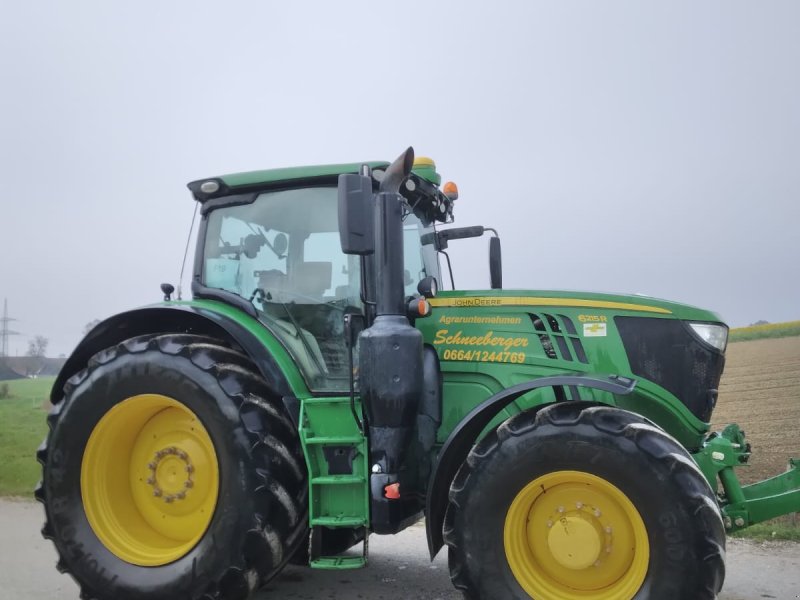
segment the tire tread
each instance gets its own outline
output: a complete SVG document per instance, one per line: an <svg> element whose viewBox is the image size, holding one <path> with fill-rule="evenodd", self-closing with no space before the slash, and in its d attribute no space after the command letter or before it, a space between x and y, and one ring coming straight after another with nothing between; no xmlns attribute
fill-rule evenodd
<svg viewBox="0 0 800 600"><path fill-rule="evenodd" d="M138 354L150 351L185 358L201 370L211 373L239 412L240 429L248 438L253 464L270 465L268 483L259 486L256 496L256 509L251 527L242 545L241 564L229 566L214 583L194 600L242 600L277 574L302 542L307 520L307 486L298 434L279 399L275 397L249 357L213 338L189 334L158 334L131 338L113 347L102 350L90 358L86 367L66 381L61 399L53 406L47 418L49 433L37 451L37 457L46 472L49 441L65 402L99 368L129 354ZM52 527L47 519L47 500L44 486L40 480L35 493L36 499L45 505L46 520L42 532L46 539L53 539ZM81 598L88 600L110 600L108 596L100 595L85 584L79 582ZM273 523L267 517L276 506L283 506L281 512L286 518ZM59 555L57 567L64 573L70 573L65 557ZM248 417L246 426L243 418L246 413Z"/></svg>
<svg viewBox="0 0 800 600"><path fill-rule="evenodd" d="M472 580L461 547L461 537L455 523L458 510L463 506L472 490L469 481L472 474L481 468L484 459L498 451L509 438L528 434L546 423L556 427L590 427L606 435L626 437L632 440L640 451L669 464L669 469L675 478L679 478L691 512L698 517L695 522L703 532L701 560L706 565L698 571L702 574L694 600L711 600L716 598L723 584L725 572L725 530L714 492L697 466L688 456L685 449L671 436L639 415L608 406L571 402L551 405L536 411L523 412L509 419L475 445L451 484L448 504L443 527L443 538L448 547L451 579L455 587L463 592L466 599L479 598L479 588Z"/></svg>

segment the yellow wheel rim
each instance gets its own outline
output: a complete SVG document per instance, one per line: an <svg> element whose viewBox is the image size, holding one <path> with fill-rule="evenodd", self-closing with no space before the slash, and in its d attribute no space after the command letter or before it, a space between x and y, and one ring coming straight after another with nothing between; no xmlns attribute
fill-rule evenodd
<svg viewBox="0 0 800 600"><path fill-rule="evenodd" d="M85 448L81 469L81 494L87 518L94 532L107 549L124 561L141 566L159 566L175 561L190 551L206 532L216 507L219 483L218 463L211 438L196 415L184 405L168 397L154 394L133 396L116 405L102 417L92 432Z"/></svg>
<svg viewBox="0 0 800 600"><path fill-rule="evenodd" d="M640 588L646 576L649 560L649 545L646 527L636 508L623 492L606 480L591 474L575 471L557 471L537 478L524 487L515 498L507 512L504 528L504 544L507 561L518 582L531 597L552 600L573 600L589 598L593 600L630 600Z"/></svg>

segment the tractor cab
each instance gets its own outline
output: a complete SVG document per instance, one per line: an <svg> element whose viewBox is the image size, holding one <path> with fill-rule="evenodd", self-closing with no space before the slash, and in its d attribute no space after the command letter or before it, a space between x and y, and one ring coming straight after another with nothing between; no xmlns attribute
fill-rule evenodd
<svg viewBox="0 0 800 600"><path fill-rule="evenodd" d="M363 282L375 276L370 257L342 253L337 198L337 175L356 171L357 165L331 165L309 168L294 181L285 181L285 169L252 174L243 187L244 175L205 180L190 184L204 215L198 240L193 287L194 297L220 300L240 306L245 305L282 342L300 367L309 389L315 392L343 392L349 389L350 375L344 327L345 314L362 315L368 321L373 319L375 300ZM403 255L402 289L406 297L416 296L419 283L429 277L440 279L433 224L452 220L452 201L438 190L434 162L426 159L417 162L418 169L405 183L402 190L407 205L402 219ZM386 163L371 163L370 182L377 188L383 176Z"/></svg>

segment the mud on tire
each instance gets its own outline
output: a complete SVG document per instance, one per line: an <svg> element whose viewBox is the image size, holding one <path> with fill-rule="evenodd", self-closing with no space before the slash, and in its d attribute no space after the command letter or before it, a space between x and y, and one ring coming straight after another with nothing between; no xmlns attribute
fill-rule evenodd
<svg viewBox="0 0 800 600"><path fill-rule="evenodd" d="M71 378L64 388L64 398L55 405L48 419L50 432L36 455L43 466L43 479L36 491L36 498L44 504L47 519L42 534L53 541L59 556L58 569L71 574L79 582L82 599L105 600L241 600L276 574L303 543L307 522L307 494L306 473L298 436L283 407L246 356L211 339L187 334L136 337L95 355L84 370ZM155 566L143 566L113 553L95 532L86 512L81 486L83 453L99 422L124 402L134 408L144 394L165 397L198 418L208 435L218 467L218 491L212 517L194 545L169 562L154 560ZM130 450L110 443L107 447L121 469L133 469ZM93 477L102 488L101 477Z"/></svg>

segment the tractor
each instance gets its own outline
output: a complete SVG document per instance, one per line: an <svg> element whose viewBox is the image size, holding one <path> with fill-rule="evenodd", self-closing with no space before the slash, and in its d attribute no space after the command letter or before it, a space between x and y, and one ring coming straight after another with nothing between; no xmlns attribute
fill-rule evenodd
<svg viewBox="0 0 800 600"><path fill-rule="evenodd" d="M742 487L734 471L748 462L750 448L736 424L714 434L709 425L724 364L728 328L713 312L644 296L503 289L500 239L489 226L451 227L458 187L442 181L432 159L416 158L411 147L395 161L284 168L201 179L188 185L201 214L189 301L165 283L158 303L112 316L92 329L70 355L52 388L48 435L36 454L44 473L35 494L45 507L44 537L55 543L59 570L72 575L86 600L244 600L291 563L319 569L351 569L366 566L370 534L394 534L424 518L431 560L446 545L452 582L467 598L490 600L703 600L715 598L723 584L726 533L800 509L800 463L792 461L784 475ZM447 249L451 243L489 234L489 290L455 290Z"/></svg>

